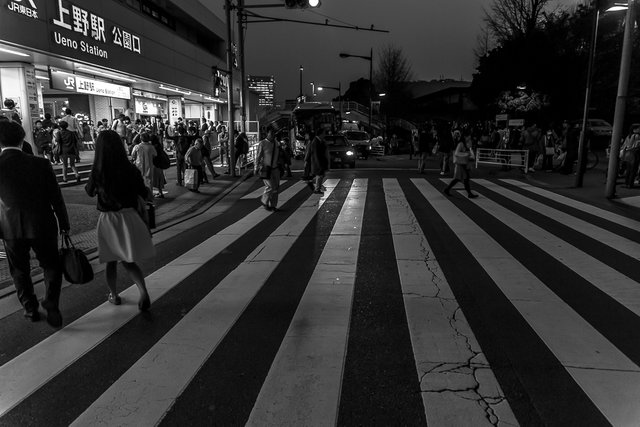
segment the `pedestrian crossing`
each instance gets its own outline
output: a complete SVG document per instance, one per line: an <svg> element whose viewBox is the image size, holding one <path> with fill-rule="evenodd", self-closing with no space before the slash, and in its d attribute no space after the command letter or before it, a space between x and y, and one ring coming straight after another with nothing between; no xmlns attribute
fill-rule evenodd
<svg viewBox="0 0 640 427"><path fill-rule="evenodd" d="M258 206L148 275L146 281L153 303L151 312L165 313L198 283L203 296L182 310L171 323L160 327L162 316L146 319L137 311L135 285L122 292L123 306L100 304L7 361L0 346L0 425L43 425L45 415L47 425L254 425L344 425L353 423L375 426L392 417L399 425L472 426L557 424L640 426L640 342L636 339L640 320L640 221L516 180L476 180L473 187L482 197L470 200L459 190L448 197L441 193L448 179L376 178L327 179L325 195L312 194L302 182L283 182L279 212L271 213ZM370 357L388 357L383 368L355 373L363 353L352 350L364 331L353 326L366 316L375 329L391 319L369 311L387 305L398 313L409 340ZM376 277L398 281L398 295L389 295L390 286L372 296L375 304L364 303L358 289L383 287ZM74 399L78 371L88 382L95 378L95 388ZM351 399L356 377L366 375L378 386L357 390L358 400ZM377 257L371 241L393 248L391 256ZM256 204L257 188L238 200L238 204ZM407 381L406 391L390 392L393 381ZM387 224L378 231L366 225L376 220ZM27 331L8 332L11 343ZM390 403L385 408L370 404L380 398ZM154 336L135 343L136 335L146 334ZM106 366L104 353L117 355ZM135 357L119 354L135 347ZM400 307L391 304L393 296L401 299ZM398 372L412 372L410 379Z"/></svg>

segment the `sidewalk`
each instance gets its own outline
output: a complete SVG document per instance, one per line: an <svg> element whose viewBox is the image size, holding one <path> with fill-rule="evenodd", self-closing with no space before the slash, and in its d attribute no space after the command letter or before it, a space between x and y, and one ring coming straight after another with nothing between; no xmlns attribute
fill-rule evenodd
<svg viewBox="0 0 640 427"><path fill-rule="evenodd" d="M186 219L201 209L211 204L226 191L240 184L249 176L248 172L238 177L232 177L223 173L226 168L221 168L219 163L213 163L220 176L212 180L209 173L209 184L201 185L199 193L194 193L176 185L176 169L174 165L165 171L167 182L165 189L165 198L154 198L156 209L156 227L153 232L157 232L175 223ZM95 207L95 199L90 198L84 193L85 177L79 185L73 180L62 188L70 218L72 240L75 246L90 255L97 250L97 240L95 226L99 214ZM4 252L0 251L0 297L4 295L12 285L7 261ZM93 151L81 152L82 163L91 164L93 160ZM38 275L40 271L36 260L32 258L32 275ZM61 168L58 164L53 170L60 172Z"/></svg>

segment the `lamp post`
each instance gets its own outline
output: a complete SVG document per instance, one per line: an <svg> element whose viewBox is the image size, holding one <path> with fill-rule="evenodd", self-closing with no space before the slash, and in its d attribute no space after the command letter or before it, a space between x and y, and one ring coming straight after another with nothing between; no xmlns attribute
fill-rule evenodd
<svg viewBox="0 0 640 427"><path fill-rule="evenodd" d="M299 70L300 75L299 76L299 96L300 102L302 101L303 91L303 83L302 85L303 77L303 71L304 69L302 65L300 65Z"/></svg>
<svg viewBox="0 0 640 427"><path fill-rule="evenodd" d="M373 87L372 78L373 56L373 49L371 48L369 56L356 55L344 53L340 53L339 55L341 58L345 58L354 57L364 59L370 61L369 74L369 84L370 82L369 91L369 128L371 131L372 113L372 95Z"/></svg>
<svg viewBox="0 0 640 427"><path fill-rule="evenodd" d="M340 81L338 87L322 86L318 86L318 91L322 91L325 89L329 89L338 91L339 107L339 112L341 119L342 117L342 108L341 89L341 83Z"/></svg>
<svg viewBox="0 0 640 427"><path fill-rule="evenodd" d="M597 0L594 4L594 9L593 13L591 42L590 46L585 98L578 153L578 159L575 183L575 187L582 187L584 174L586 165L586 136L588 117L590 106L593 81L593 72L596 53L597 39L599 25L600 11L600 5ZM627 6L614 6L605 10L605 13L614 11L625 10Z"/></svg>
<svg viewBox="0 0 640 427"><path fill-rule="evenodd" d="M622 53L617 96L615 108L613 129L606 184L605 196L610 199L615 197L615 192L618 164L618 155L623 128L628 89L631 59L632 49L632 36L634 27L635 11L635 0L629 0L627 7Z"/></svg>

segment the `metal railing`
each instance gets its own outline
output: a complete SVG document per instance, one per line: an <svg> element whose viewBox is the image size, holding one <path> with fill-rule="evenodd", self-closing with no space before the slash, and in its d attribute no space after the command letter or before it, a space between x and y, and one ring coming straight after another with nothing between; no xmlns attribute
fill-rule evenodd
<svg viewBox="0 0 640 427"><path fill-rule="evenodd" d="M523 168L526 174L529 154L528 150L518 150L494 149L478 148L476 152L476 169L480 164L503 166Z"/></svg>

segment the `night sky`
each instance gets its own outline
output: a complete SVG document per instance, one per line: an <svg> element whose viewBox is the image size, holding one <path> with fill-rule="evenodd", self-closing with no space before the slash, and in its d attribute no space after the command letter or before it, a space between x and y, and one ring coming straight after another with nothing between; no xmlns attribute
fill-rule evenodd
<svg viewBox="0 0 640 427"><path fill-rule="evenodd" d="M482 26L483 8L489 7L493 0L323 0L319 9L295 10L275 8L252 10L266 16L322 22L329 16L331 23L346 23L368 28L372 23L376 28L390 30L389 34L287 23L250 23L246 35L246 63L248 73L256 75L274 75L276 79L276 100L293 99L299 94L299 66L304 65L303 80L305 94L311 92L310 82L337 87L339 81L345 89L351 81L368 76L369 62L358 58L340 59L339 52L368 56L370 49L374 49L374 73L378 51L389 43L401 47L412 66L413 80L430 80L442 76L446 78L471 80L475 65L473 50ZM212 8L224 21L223 0L200 0ZM553 7L577 5L582 0L553 0ZM338 95L333 90L315 96L318 101L327 100ZM245 4L278 3L284 0L245 0Z"/></svg>

